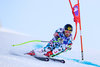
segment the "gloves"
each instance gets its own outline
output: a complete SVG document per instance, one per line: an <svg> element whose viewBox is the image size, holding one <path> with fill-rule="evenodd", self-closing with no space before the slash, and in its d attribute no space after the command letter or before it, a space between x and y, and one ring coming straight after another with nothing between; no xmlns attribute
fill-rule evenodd
<svg viewBox="0 0 100 67"><path fill-rule="evenodd" d="M58 42L62 44L63 44L63 39L59 38L58 37Z"/></svg>
<svg viewBox="0 0 100 67"><path fill-rule="evenodd" d="M72 48L69 44L66 48L69 50L73 49Z"/></svg>

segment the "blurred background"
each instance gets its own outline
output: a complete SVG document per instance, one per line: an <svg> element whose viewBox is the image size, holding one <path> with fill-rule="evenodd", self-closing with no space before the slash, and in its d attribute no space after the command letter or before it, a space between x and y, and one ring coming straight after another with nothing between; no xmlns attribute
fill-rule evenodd
<svg viewBox="0 0 100 67"><path fill-rule="evenodd" d="M17 32L19 32L26 35L32 36L34 39L49 40L53 37L53 33L54 33L56 29L61 28L63 28L64 25L68 23L72 24L74 28L73 34L74 36L75 30L75 23L73 21L73 17L69 2L68 0L0 0L0 28L2 28L6 30ZM83 43L86 44L88 43L90 47L91 45L91 41L93 46L94 45L98 46L98 42L99 42L97 38L99 38L100 30L99 32L100 19L99 21L100 11L99 6L100 0L80 0L80 7L81 17L82 27ZM80 41L79 37L80 33L79 35L80 32L78 31L77 41ZM72 3L75 3L75 1L72 1Z"/></svg>

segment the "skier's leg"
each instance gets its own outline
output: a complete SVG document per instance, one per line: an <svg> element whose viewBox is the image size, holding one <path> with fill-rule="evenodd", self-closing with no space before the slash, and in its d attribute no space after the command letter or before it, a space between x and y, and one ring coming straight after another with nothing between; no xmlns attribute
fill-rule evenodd
<svg viewBox="0 0 100 67"><path fill-rule="evenodd" d="M41 57L42 56L47 56L52 55L52 51L53 47L52 46L53 42L51 40L45 47L38 49L34 50L34 51L36 55Z"/></svg>

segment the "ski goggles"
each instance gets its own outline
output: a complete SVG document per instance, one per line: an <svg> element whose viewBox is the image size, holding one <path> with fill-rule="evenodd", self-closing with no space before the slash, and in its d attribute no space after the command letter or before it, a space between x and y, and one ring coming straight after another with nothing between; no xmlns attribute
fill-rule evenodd
<svg viewBox="0 0 100 67"><path fill-rule="evenodd" d="M71 34L72 32L73 31L65 30L65 33L67 33Z"/></svg>

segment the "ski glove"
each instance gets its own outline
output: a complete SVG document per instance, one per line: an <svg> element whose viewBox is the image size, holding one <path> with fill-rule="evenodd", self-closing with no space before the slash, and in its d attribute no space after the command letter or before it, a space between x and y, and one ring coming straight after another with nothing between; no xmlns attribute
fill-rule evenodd
<svg viewBox="0 0 100 67"><path fill-rule="evenodd" d="M62 44L63 44L63 39L59 38L58 37L58 42Z"/></svg>
<svg viewBox="0 0 100 67"><path fill-rule="evenodd" d="M68 46L66 47L69 51L70 50L73 48Z"/></svg>

